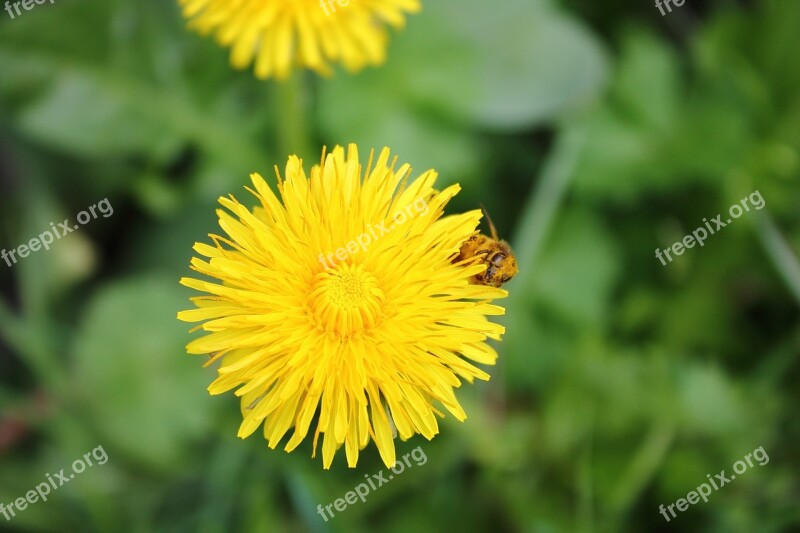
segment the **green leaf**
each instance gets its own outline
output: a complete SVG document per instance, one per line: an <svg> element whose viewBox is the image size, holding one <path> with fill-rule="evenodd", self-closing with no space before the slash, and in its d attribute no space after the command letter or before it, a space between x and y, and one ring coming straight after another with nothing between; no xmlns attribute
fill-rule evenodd
<svg viewBox="0 0 800 533"><path fill-rule="evenodd" d="M366 148L389 146L404 159L421 168L435 167L447 181L474 182L481 178L478 168L486 158L481 140L474 131L475 127L496 131L514 131L556 119L592 99L603 89L608 62L599 43L574 19L551 8L544 2L515 2L500 9L493 4L477 0L440 0L426 4L423 12L411 18L407 29L392 38L387 63L378 69L370 69L357 75L341 74L320 84L318 113L321 129L328 144L355 142Z"/></svg>
<svg viewBox="0 0 800 533"><path fill-rule="evenodd" d="M75 383L98 430L115 447L123 450L136 460L166 468L180 462L184 448L190 440L198 438L210 429L215 403L205 390L213 371L202 369L201 360L186 355L187 327L175 319L177 311L187 306L187 292L179 286L177 280L158 278L135 278L107 286L94 296L80 325L74 350Z"/></svg>
<svg viewBox="0 0 800 533"><path fill-rule="evenodd" d="M536 270L536 274L529 277L531 296L567 319L581 326L602 324L607 317L614 284L620 274L621 267L616 243L609 233L604 229L600 220L592 215L581 211L569 213L555 229L550 239L551 244L542 256L541 264Z"/></svg>
<svg viewBox="0 0 800 533"><path fill-rule="evenodd" d="M255 127L263 128L267 122L259 111L266 107L266 99L242 91L225 59L207 66L208 56L198 56L197 49L184 49L182 42L197 41L199 50L211 50L224 54L218 47L181 28L176 6L171 4L148 8L141 4L127 5L118 9L106 2L89 1L80 3L51 6L38 17L30 15L0 29L0 70L8 76L0 85L0 105L11 108L11 124L27 135L54 147L84 156L104 157L134 154L160 164L166 164L180 146L193 142L243 175L255 168L268 168L267 159L249 135ZM264 86L247 76L248 85L259 92ZM258 97L258 106L246 105L248 98ZM258 125L253 124L251 117L261 118ZM154 43L160 46L144 46L142 42Z"/></svg>
<svg viewBox="0 0 800 533"><path fill-rule="evenodd" d="M88 157L100 157L137 151L153 154L161 152L162 158L178 150L179 140L157 122L139 117L136 109L102 85L94 82L91 78L72 72L66 72L61 76L57 77L53 85L36 104L25 109L19 117L19 126L24 133L58 148Z"/></svg>
<svg viewBox="0 0 800 533"><path fill-rule="evenodd" d="M473 133L451 122L432 116L423 109L410 106L392 82L388 86L386 77L400 74L372 70L353 76L338 76L320 86L318 117L326 146L345 145L351 142L357 143L361 151L373 149L378 151L386 145L404 162L410 163L417 173L434 167L442 178L438 185L443 186L457 181L462 184L476 181L483 153L478 137Z"/></svg>
<svg viewBox="0 0 800 533"><path fill-rule="evenodd" d="M462 117L482 127L497 130L516 130L551 120L595 98L603 88L607 75L607 58L600 42L574 18L558 11L542 0L505 3L501 6L480 0L444 0L428 4L420 16L410 22L408 32L390 51L390 61L405 73L404 84L409 98L433 109L441 109L453 116Z"/></svg>

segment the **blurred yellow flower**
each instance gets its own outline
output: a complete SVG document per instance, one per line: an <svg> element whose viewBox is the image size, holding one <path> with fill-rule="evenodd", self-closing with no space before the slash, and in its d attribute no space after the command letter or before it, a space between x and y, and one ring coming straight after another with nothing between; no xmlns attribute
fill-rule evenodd
<svg viewBox="0 0 800 533"><path fill-rule="evenodd" d="M350 145L346 154L342 146L323 156L308 178L298 157L289 157L283 181L277 168L280 201L259 174L252 174L253 193L261 204L251 211L232 197L220 199L219 224L228 237L210 235L214 245L197 243L193 249L206 259L192 258L192 269L221 283L185 278L182 285L210 294L192 299L197 308L179 313L179 320L204 323L197 328L209 333L187 344L188 353L212 355L210 362L221 359L218 378L208 387L211 395L237 389L243 416L239 437L248 437L263 423L268 446L274 449L290 428L295 430L284 449L291 452L303 441L317 412L314 451L319 433L325 434L322 450L324 468L330 468L335 452L344 444L349 467L356 467L359 451L373 438L387 467L395 464L394 435L406 440L418 432L431 440L438 432L436 401L462 422L466 416L453 392L462 382L490 377L467 360L491 366L498 354L484 341L499 338L505 328L487 320L487 315L502 315L505 310L490 301L508 295L504 290L468 282L484 266L451 263L463 241L476 233L481 211L443 216L445 205L461 188L455 184L439 192L432 188L438 174L430 169L407 185L410 167L406 164L395 170L396 157L391 161L388 147L362 170L356 145Z"/></svg>
<svg viewBox="0 0 800 533"><path fill-rule="evenodd" d="M388 37L385 25L403 27L406 14L420 11L420 0L178 0L190 26L202 34L213 34L221 45L232 47L231 62L237 68L243 69L255 62L255 75L263 80L273 76L280 79L287 77L295 63L324 75L331 75L330 63L341 62L351 72L367 66L384 63Z"/></svg>

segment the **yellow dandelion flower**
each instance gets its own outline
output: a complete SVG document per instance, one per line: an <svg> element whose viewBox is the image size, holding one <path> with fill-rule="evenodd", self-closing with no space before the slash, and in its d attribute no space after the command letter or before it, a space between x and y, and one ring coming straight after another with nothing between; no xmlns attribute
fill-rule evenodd
<svg viewBox="0 0 800 533"><path fill-rule="evenodd" d="M430 440L439 432L435 414L444 417L434 404L440 405L460 421L467 418L453 391L464 380L489 379L489 375L469 362L492 365L498 356L485 340L500 338L504 328L488 320L487 315L501 315L505 311L490 300L508 295L505 290L468 282L486 266L453 262L462 243L475 233L481 217L480 210L443 217L444 206L461 188L455 184L439 192L432 188L438 174L430 169L408 184L409 165L398 167L385 147L375 162L371 154L364 172L354 144L347 151L337 146L306 174L299 158L290 156L282 178L276 166L280 201L258 173L251 176L254 189L247 188L261 204L250 210L232 197L220 199L219 224L228 237L210 235L214 245L197 243L193 249L206 259L192 258L192 269L221 283L185 278L180 283L209 295L192 298L197 308L179 313L179 320L204 323L196 328L208 333L187 345L189 354L210 354L210 362L221 360L217 379L208 387L211 395L233 390L240 397L243 419L238 435L244 439L262 425L269 447L274 449L292 427L294 431L284 448L289 453L303 441L316 414L314 450L320 433L324 435L322 450L324 468L330 468L335 452L344 444L348 465L355 468L360 451L373 439L387 467L395 464L394 436L405 440L418 433Z"/></svg>
<svg viewBox="0 0 800 533"><path fill-rule="evenodd" d="M331 75L330 63L341 62L349 71L357 71L368 65L382 64L385 60L385 51L388 39L386 25L398 28L405 24L405 14L420 11L420 0L179 0L184 16L190 21L189 26L204 35L212 34L222 46L231 47L231 61L234 67L243 69L255 62L255 75L263 80L270 77L285 78L295 63L324 75Z"/></svg>

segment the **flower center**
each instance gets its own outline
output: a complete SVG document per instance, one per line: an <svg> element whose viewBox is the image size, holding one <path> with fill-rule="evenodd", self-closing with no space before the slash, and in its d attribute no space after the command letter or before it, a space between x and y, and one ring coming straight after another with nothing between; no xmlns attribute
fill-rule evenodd
<svg viewBox="0 0 800 533"><path fill-rule="evenodd" d="M350 337L375 326L380 320L385 297L374 276L364 270L363 265L353 266L341 264L317 275L309 299L309 304L318 327L339 337Z"/></svg>

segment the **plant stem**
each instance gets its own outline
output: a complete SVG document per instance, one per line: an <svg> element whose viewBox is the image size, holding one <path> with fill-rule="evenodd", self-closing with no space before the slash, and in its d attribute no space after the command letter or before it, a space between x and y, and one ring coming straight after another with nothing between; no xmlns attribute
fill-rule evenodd
<svg viewBox="0 0 800 533"><path fill-rule="evenodd" d="M315 154L316 150L311 145L309 122L310 92L306 83L307 78L304 72L293 72L288 79L274 82L273 98L277 120L276 138L280 157L284 157L295 154L302 158L308 158Z"/></svg>
<svg viewBox="0 0 800 533"><path fill-rule="evenodd" d="M506 315L499 321L504 325L509 326L502 342L507 346L515 346L518 340L528 334L525 325L525 287L529 286L528 280L533 276L540 252L560 209L572 178L585 140L585 131L579 124L569 123L563 126L556 141L553 151L543 166L539 180L527 198L520 223L512 240L520 271L512 284L509 296L505 303ZM501 358L493 385L499 389L495 393L504 394L505 388L505 379L504 366Z"/></svg>
<svg viewBox="0 0 800 533"><path fill-rule="evenodd" d="M539 180L526 202L522 218L513 240L521 274L526 278L530 276L536 264L540 250L560 208L572 177L585 137L583 130L574 126L566 126L556 142L553 153L545 163Z"/></svg>

